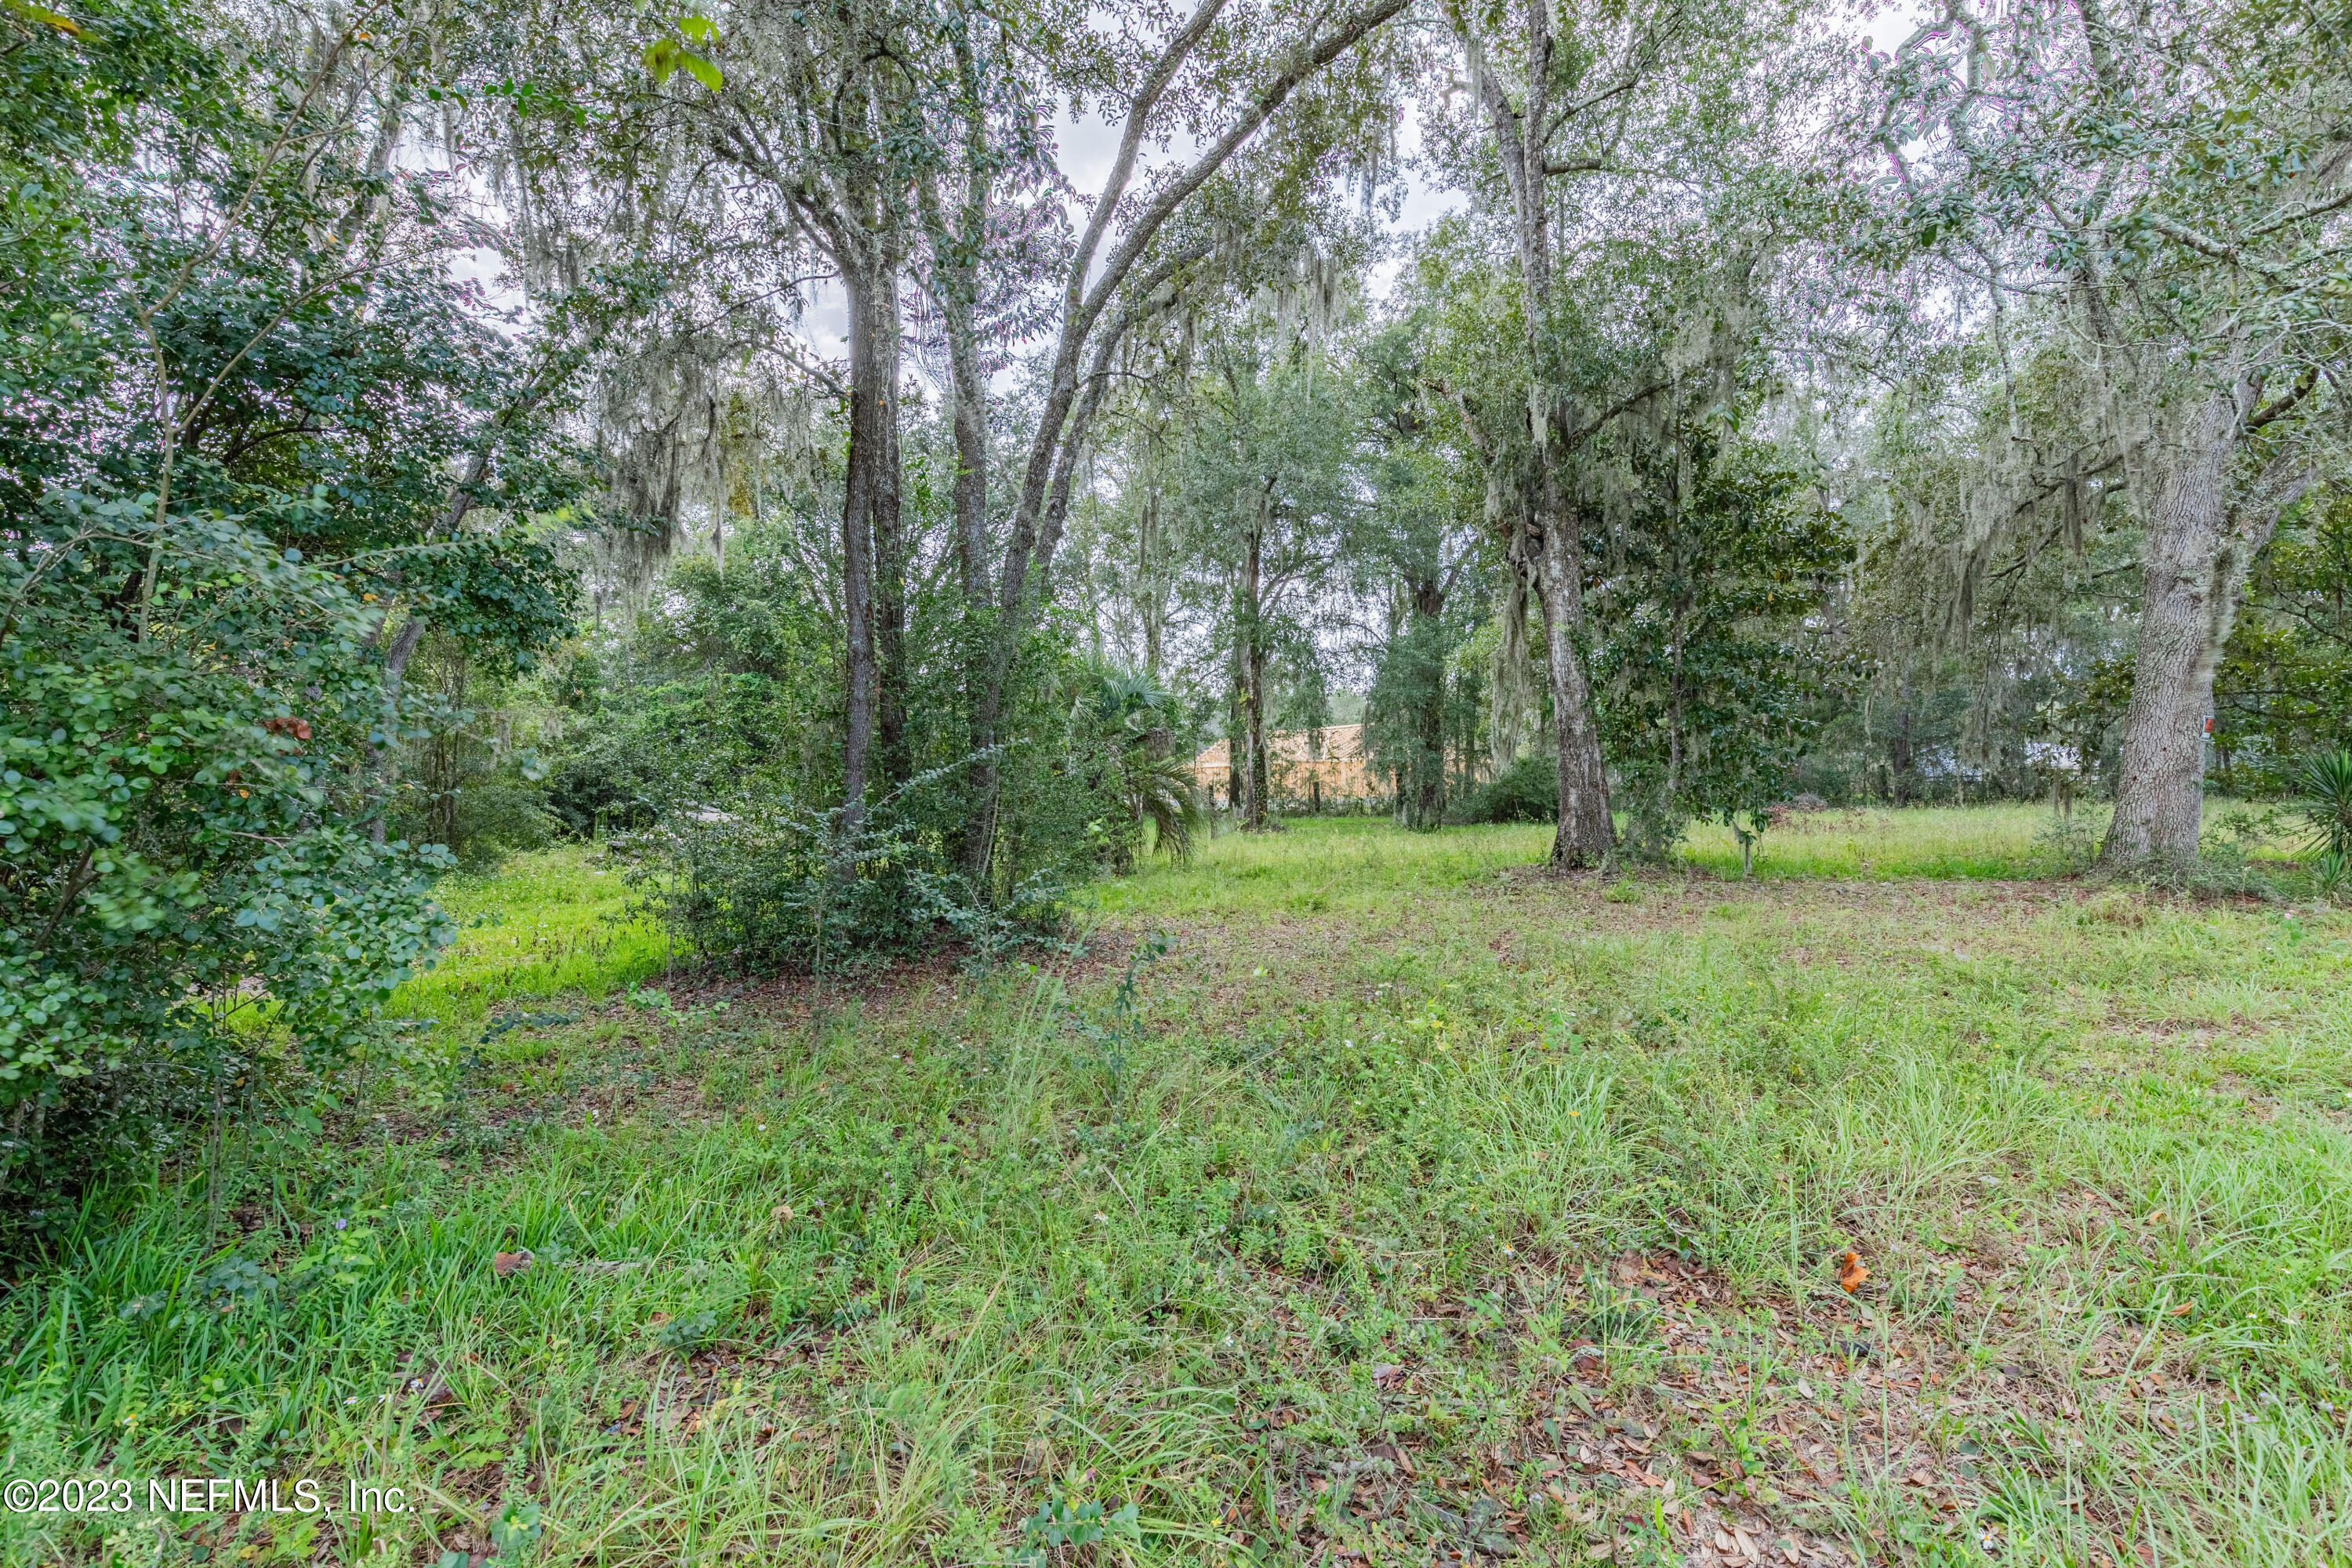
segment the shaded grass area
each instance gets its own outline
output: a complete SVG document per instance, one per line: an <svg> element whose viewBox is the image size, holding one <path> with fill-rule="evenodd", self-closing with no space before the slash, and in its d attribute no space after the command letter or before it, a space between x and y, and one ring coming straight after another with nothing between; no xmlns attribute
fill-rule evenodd
<svg viewBox="0 0 2352 1568"><path fill-rule="evenodd" d="M2352 929L2340 915L2052 884L1917 880L1727 882L1697 869L1606 880L1531 875L1541 829L1412 835L1319 823L1103 889L1090 960L978 977L935 970L866 989L689 994L566 1003L576 1021L493 1034L444 1099L353 1110L323 1152L278 1144L247 1170L215 1235L197 1189L121 1197L0 1307L9 1473L354 1476L421 1500L403 1516L10 1519L26 1560L365 1560L434 1563L446 1550L610 1563L1075 1562L1070 1529L1107 1531L1092 1560L1144 1563L2327 1563L2352 1560L2346 1270L2352 1262ZM1848 1249L1869 1277L1839 1288Z"/></svg>

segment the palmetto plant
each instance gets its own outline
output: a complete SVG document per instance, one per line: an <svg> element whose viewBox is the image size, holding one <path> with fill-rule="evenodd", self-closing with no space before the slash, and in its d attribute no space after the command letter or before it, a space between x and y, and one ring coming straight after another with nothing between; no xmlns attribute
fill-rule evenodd
<svg viewBox="0 0 2352 1568"><path fill-rule="evenodd" d="M1080 694L1073 707L1073 720L1089 719L1104 731L1118 770L1119 794L1130 819L1139 828L1148 822L1153 830L1153 847L1181 864L1190 859L1195 834L1205 819L1204 808L1185 759L1168 753L1168 724L1181 700L1144 675L1108 672Z"/></svg>
<svg viewBox="0 0 2352 1568"><path fill-rule="evenodd" d="M1175 755L1152 755L1145 746L1126 748L1123 757L1125 795L1133 820L1152 825L1155 847L1181 866L1190 860L1195 833L1206 819L1199 790L1191 777L1187 760Z"/></svg>
<svg viewBox="0 0 2352 1568"><path fill-rule="evenodd" d="M2305 812L2315 831L2310 848L2319 855L2352 859L2352 750L2339 749L2331 752L2318 752L2307 759L2297 780L2308 803Z"/></svg>
<svg viewBox="0 0 2352 1568"><path fill-rule="evenodd" d="M2352 891L2352 750L2341 749L2315 753L2307 759L2297 780L2308 802L2305 814L2315 832L2309 845L2321 894L2334 900Z"/></svg>

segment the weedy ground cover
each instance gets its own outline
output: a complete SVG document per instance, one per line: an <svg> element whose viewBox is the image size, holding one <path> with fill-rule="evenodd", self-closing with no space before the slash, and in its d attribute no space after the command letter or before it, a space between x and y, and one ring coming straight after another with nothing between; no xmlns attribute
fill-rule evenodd
<svg viewBox="0 0 2352 1568"><path fill-rule="evenodd" d="M1541 873L1542 831L1310 823L1103 888L1081 953L981 975L941 963L854 984L653 984L659 942L640 931L572 970L486 931L417 1000L473 1041L436 1098L352 1107L311 1146L260 1142L215 1204L194 1181L98 1206L53 1259L16 1279L0 1310L9 1474L315 1476L404 1488L420 1507L398 1517L13 1515L11 1561L720 1563L2042 1563L2048 1564L2351 1563L2352 922L2305 904L2175 898L2071 881L1916 876L1903 858L1951 858L1974 814L1903 813L1794 871L1795 834L1771 839L1746 885L1701 866L1601 879ZM555 936L574 944L600 870L520 866Z"/></svg>

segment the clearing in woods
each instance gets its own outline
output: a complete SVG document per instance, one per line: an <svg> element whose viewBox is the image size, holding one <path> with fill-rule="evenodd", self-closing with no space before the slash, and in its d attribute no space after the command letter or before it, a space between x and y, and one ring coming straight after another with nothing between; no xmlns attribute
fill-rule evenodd
<svg viewBox="0 0 2352 1568"><path fill-rule="evenodd" d="M1549 831L1312 821L1097 889L1082 951L983 974L947 963L866 980L738 984L664 971L659 936L611 920L625 891L584 850L527 858L455 900L506 912L404 1000L470 1043L436 1089L348 1108L315 1136L246 1130L215 1166L88 1214L48 1265L14 1283L1 1314L11 1476L309 1477L404 1489L406 1513L11 1514L9 1561L751 1563L1971 1563L2276 1564L2351 1562L2352 1005L2345 917L2284 902L2190 900L2030 876L2045 813L2000 809L1824 814L1771 836L1748 884L1727 837L1671 873L1553 879L1536 868Z"/></svg>

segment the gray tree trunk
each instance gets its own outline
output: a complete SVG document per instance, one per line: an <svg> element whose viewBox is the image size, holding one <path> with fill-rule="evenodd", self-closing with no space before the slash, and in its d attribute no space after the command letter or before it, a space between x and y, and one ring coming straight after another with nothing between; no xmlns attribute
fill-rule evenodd
<svg viewBox="0 0 2352 1568"><path fill-rule="evenodd" d="M2215 668L2230 630L2248 568L2275 523L2275 510L2255 509L2232 519L2229 476L2240 417L2235 397L2217 391L2196 411L2172 455L2150 510L2147 531L2144 599L2113 821L2101 853L2103 864L2124 868L2191 862L2199 851L2206 719L2210 714Z"/></svg>
<svg viewBox="0 0 2352 1568"><path fill-rule="evenodd" d="M1550 864L1562 869L1598 866L1614 844L1604 770L1589 689L1570 634L1581 625L1580 551L1574 517L1559 486L1557 466L1570 458L1570 405L1562 384L1549 255L1547 138L1552 128L1549 91L1554 45L1549 11L1543 0L1520 0L1528 81L1524 104L1515 107L1469 31L1463 37L1472 52L1473 87L1487 110L1502 170L1513 201L1516 245L1524 290L1530 395L1529 416L1538 472L1530 479L1533 517L1541 534L1538 588L1545 605L1559 787L1559 813Z"/></svg>
<svg viewBox="0 0 2352 1568"><path fill-rule="evenodd" d="M1081 367L1091 341L1100 352L1115 335L1097 332L1106 312L1169 218L1312 76L1403 10L1407 0L1371 0L1316 30L1313 43L1296 51L1255 94L1245 112L1183 172L1158 189L1118 245L1097 263L1098 246L1127 185L1150 109L1223 8L1223 0L1204 0L1147 69L1142 89L1130 102L1119 153L1073 258L1059 341L1013 511L999 585L999 615L975 711L975 729L992 744L1017 645L1032 607L1032 553L1052 554L1045 507L1058 462L1065 485L1071 471L1067 459L1084 437L1085 417L1070 417L1081 394ZM971 835L974 862L983 868L994 830L1002 778L993 760L983 760L975 767ZM1094 380L1091 395L1099 397L1102 381Z"/></svg>
<svg viewBox="0 0 2352 1568"><path fill-rule="evenodd" d="M1260 498L1259 515L1246 533L1243 578L1241 623L1236 630L1242 643L1243 699L1244 710L1246 750L1243 763L1244 826L1250 830L1262 830L1265 825L1265 786L1264 707L1264 651L1262 647L1261 562L1265 525L1264 497Z"/></svg>
<svg viewBox="0 0 2352 1568"><path fill-rule="evenodd" d="M896 500L895 384L898 342L894 279L886 268L844 266L840 275L848 298L850 426L842 530L847 680L844 765L844 799L846 819L854 824L862 815L879 693L875 616L875 528L877 511Z"/></svg>
<svg viewBox="0 0 2352 1568"><path fill-rule="evenodd" d="M1581 626L1580 547L1559 506L1549 505L1541 548L1540 590L1543 597L1558 768L1559 812L1550 863L1559 868L1582 868L1600 865L1614 844L1605 772L1586 678L1575 650L1571 633Z"/></svg>
<svg viewBox="0 0 2352 1568"><path fill-rule="evenodd" d="M875 635L877 664L877 765L884 789L904 782L913 773L908 723L907 590L910 549L903 526L898 401L901 338L895 269L877 283L870 308L877 340L873 347L877 363L873 376L879 400L872 424L877 447L871 510L875 571Z"/></svg>
<svg viewBox="0 0 2352 1568"><path fill-rule="evenodd" d="M993 592L987 562L988 543L985 526L987 487L986 393L976 335L968 318L959 321L956 307L947 309L951 381L953 436L957 465L953 488L961 584L969 606L977 611Z"/></svg>

